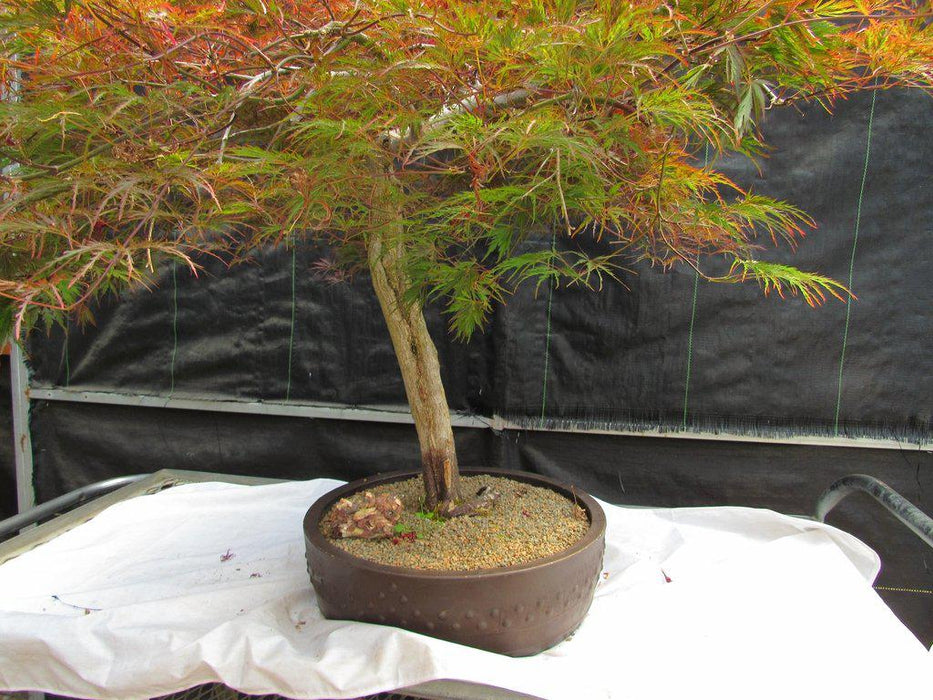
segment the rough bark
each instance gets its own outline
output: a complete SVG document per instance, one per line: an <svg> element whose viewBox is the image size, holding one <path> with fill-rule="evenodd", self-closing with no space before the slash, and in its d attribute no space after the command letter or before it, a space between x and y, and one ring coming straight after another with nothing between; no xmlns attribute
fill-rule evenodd
<svg viewBox="0 0 933 700"><path fill-rule="evenodd" d="M403 379L409 404L419 439L427 508L449 513L460 499L459 474L448 405L442 382L437 352L426 325L421 304L404 300L404 294L410 285L401 261L402 243L393 236L392 222L384 222L371 233L367 242L367 251L373 286L387 324Z"/></svg>

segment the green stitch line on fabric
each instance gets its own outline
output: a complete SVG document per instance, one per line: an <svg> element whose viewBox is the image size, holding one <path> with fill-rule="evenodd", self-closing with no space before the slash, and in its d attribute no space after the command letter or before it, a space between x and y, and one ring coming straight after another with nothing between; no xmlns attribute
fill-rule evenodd
<svg viewBox="0 0 933 700"><path fill-rule="evenodd" d="M289 401L292 378L292 366L296 319L296 246L295 241L292 241L291 272L291 325L288 352L287 383L285 399Z"/></svg>
<svg viewBox="0 0 933 700"><path fill-rule="evenodd" d="M64 360L66 376L65 377L65 388L70 386L71 375L69 345L70 335L67 324L66 323L64 342Z"/></svg>
<svg viewBox="0 0 933 700"><path fill-rule="evenodd" d="M553 296L555 280L551 279L549 286L549 290L546 323L546 337L543 380L542 384L541 421L542 425L545 419L547 392L547 384L549 369L549 352L551 333L551 316ZM551 244L552 255L556 248L556 228L552 231Z"/></svg>
<svg viewBox="0 0 933 700"><path fill-rule="evenodd" d="M688 406L689 390L692 367L692 359L694 332L698 293L699 275L699 271L695 270L690 325L688 339L688 356L687 360L685 384L682 425L683 430L687 430ZM709 162L709 142L704 145L704 167L708 166Z"/></svg>
<svg viewBox="0 0 933 700"><path fill-rule="evenodd" d="M870 157L872 129L876 103L877 91L873 91L868 123L864 163L857 204L855 227L848 275L847 288L851 291L853 284L854 266L856 251L860 228L860 224L864 194ZM839 435L839 415L840 415L844 365L850 322L852 300L851 296L847 298L843 340L839 364L837 387L837 396L834 420L834 437Z"/></svg>
<svg viewBox="0 0 933 700"><path fill-rule="evenodd" d="M177 279L177 264L172 264L172 271L173 293L173 318L172 322L173 342L173 346L171 358L170 375L171 380L169 398L173 395L175 386L175 369L178 344L178 333L177 329L178 313L178 300L177 296L178 292Z"/></svg>

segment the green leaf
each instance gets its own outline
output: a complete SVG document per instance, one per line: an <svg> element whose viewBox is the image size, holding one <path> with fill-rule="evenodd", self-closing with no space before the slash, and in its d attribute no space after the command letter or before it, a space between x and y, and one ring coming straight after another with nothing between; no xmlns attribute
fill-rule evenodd
<svg viewBox="0 0 933 700"><path fill-rule="evenodd" d="M730 281L744 281L749 278L757 281L766 295L773 291L783 298L787 292L792 296L801 296L810 307L821 305L829 295L841 301L852 294L844 285L820 274L802 271L790 266L753 260L734 259L730 273L734 279Z"/></svg>

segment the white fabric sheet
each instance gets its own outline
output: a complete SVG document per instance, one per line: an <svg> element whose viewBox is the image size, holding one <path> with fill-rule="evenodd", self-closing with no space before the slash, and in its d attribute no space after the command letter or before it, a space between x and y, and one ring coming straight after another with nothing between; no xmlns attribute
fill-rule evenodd
<svg viewBox="0 0 933 700"><path fill-rule="evenodd" d="M275 693L294 698L349 698L442 678L486 683L550 699L715 697L720 698L887 697L893 688L927 694L933 686L933 658L870 588L879 568L878 556L858 540L833 528L763 510L740 508L628 509L607 505L607 552L593 607L574 637L535 657L511 659L383 626L322 619L305 571L302 517L312 501L341 482L316 480L254 487L196 483L118 504L89 522L0 567L0 689L38 689L82 698L146 698L217 680L249 694Z"/></svg>

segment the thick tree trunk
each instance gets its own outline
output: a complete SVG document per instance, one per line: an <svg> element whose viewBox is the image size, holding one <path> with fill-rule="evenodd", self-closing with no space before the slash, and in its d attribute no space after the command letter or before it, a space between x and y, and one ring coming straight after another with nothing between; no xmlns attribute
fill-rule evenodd
<svg viewBox="0 0 933 700"><path fill-rule="evenodd" d="M392 239L391 223L379 227L371 234L367 243L368 260L374 289L384 315L399 364L420 444L427 508L449 513L460 499L458 469L449 410L441 378L437 351L427 329L420 302L406 303L402 297L410 284L401 263L401 242Z"/></svg>

